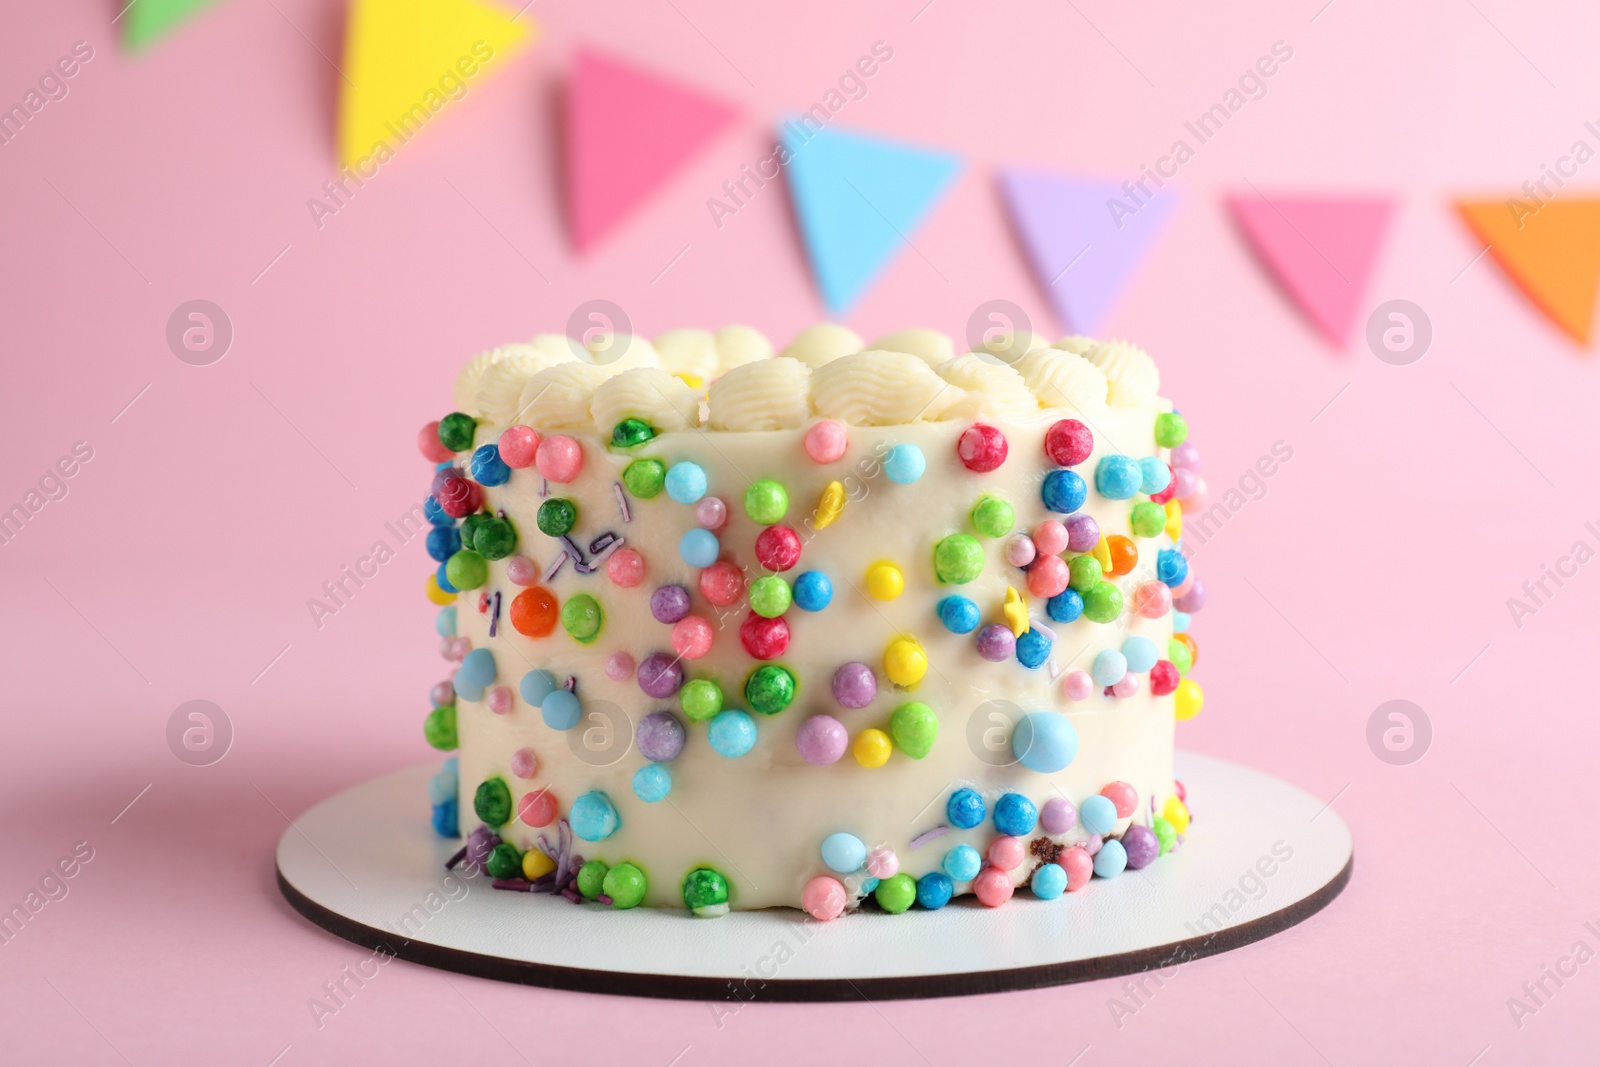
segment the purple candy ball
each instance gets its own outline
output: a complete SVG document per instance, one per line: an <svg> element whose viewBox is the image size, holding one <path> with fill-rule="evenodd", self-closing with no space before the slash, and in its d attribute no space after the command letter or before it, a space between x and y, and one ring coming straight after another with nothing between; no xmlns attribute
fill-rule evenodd
<svg viewBox="0 0 1600 1067"><path fill-rule="evenodd" d="M637 669L637 677L641 690L651 697L660 699L670 697L680 689L683 683L683 669L673 656L663 653L652 653L641 662Z"/></svg>
<svg viewBox="0 0 1600 1067"><path fill-rule="evenodd" d="M655 762L665 762L675 759L684 747L686 734L684 724L673 713L666 711L657 711L648 714L638 723L636 739L640 753L648 760Z"/></svg>
<svg viewBox="0 0 1600 1067"><path fill-rule="evenodd" d="M470 833L466 845L465 865L469 871L482 871L489 855L501 841L500 836L487 826L480 825Z"/></svg>
<svg viewBox="0 0 1600 1067"><path fill-rule="evenodd" d="M1072 803L1063 797L1056 796L1045 802L1039 813L1039 824L1045 833L1055 835L1065 834L1077 823L1077 813Z"/></svg>
<svg viewBox="0 0 1600 1067"><path fill-rule="evenodd" d="M1097 522L1092 516L1085 514L1071 516L1065 523L1068 533L1068 549L1077 552L1088 552L1094 548L1100 537L1100 530Z"/></svg>
<svg viewBox="0 0 1600 1067"><path fill-rule="evenodd" d="M436 500L440 499L440 495L448 479L463 477L463 473L460 468L452 465L435 471L430 486L430 493Z"/></svg>
<svg viewBox="0 0 1600 1067"><path fill-rule="evenodd" d="M1200 611L1205 605L1207 598L1206 588L1201 580L1196 578L1187 592L1182 596L1174 598L1172 606L1175 610L1190 614Z"/></svg>
<svg viewBox="0 0 1600 1067"><path fill-rule="evenodd" d="M1174 484L1174 498L1181 500L1189 499L1195 491L1197 475L1189 468L1173 468Z"/></svg>
<svg viewBox="0 0 1600 1067"><path fill-rule="evenodd" d="M676 623L688 614L690 606L689 592L681 586L673 585L666 585L658 588L651 594L650 607L652 616L659 622L667 624Z"/></svg>
<svg viewBox="0 0 1600 1067"><path fill-rule="evenodd" d="M1130 826L1120 839L1126 853L1127 869L1138 870L1150 864L1159 854L1160 849L1157 835L1149 828L1136 824Z"/></svg>
<svg viewBox="0 0 1600 1067"><path fill-rule="evenodd" d="M864 707L871 703L877 694L877 684L872 669L864 663L850 662L837 669L832 678L832 692L837 702L843 707L855 709Z"/></svg>
<svg viewBox="0 0 1600 1067"><path fill-rule="evenodd" d="M1098 834L1093 834L1083 843L1083 847L1092 858L1101 849L1103 842L1102 836Z"/></svg>
<svg viewBox="0 0 1600 1067"><path fill-rule="evenodd" d="M1012 657L1015 647L1015 637L1006 626L998 624L990 624L980 630L977 637L977 650L980 656L991 662L1004 662Z"/></svg>
<svg viewBox="0 0 1600 1067"><path fill-rule="evenodd" d="M796 747L801 757L809 764L816 766L825 766L838 761L845 753L848 743L848 731L842 723L831 716L819 714L807 719L800 727L796 735Z"/></svg>
<svg viewBox="0 0 1600 1067"><path fill-rule="evenodd" d="M1187 441L1172 450L1170 460L1170 465L1175 468L1182 468L1197 472L1201 469L1201 463L1199 451L1194 444Z"/></svg>

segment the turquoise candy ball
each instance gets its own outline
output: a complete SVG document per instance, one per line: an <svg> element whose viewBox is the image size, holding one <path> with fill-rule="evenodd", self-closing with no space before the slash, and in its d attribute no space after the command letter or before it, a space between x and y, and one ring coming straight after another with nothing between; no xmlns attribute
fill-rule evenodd
<svg viewBox="0 0 1600 1067"><path fill-rule="evenodd" d="M1160 657L1155 643L1143 636L1132 636L1125 641L1121 650L1125 660L1127 672L1140 674L1147 673L1153 668Z"/></svg>
<svg viewBox="0 0 1600 1067"><path fill-rule="evenodd" d="M980 621L980 610L975 602L965 596L954 595L943 598L939 601L936 609L941 621L950 632L958 634L966 634L977 628Z"/></svg>
<svg viewBox="0 0 1600 1067"><path fill-rule="evenodd" d="M497 668L493 654L488 648L471 649L462 660L457 676L477 687L485 687L497 679Z"/></svg>
<svg viewBox="0 0 1600 1067"><path fill-rule="evenodd" d="M581 703L575 694L564 689L558 689L546 695L540 706L542 718L546 725L552 729L560 731L570 730L577 725L581 717Z"/></svg>
<svg viewBox="0 0 1600 1067"><path fill-rule="evenodd" d="M884 473L889 480L897 484L912 484L922 477L926 469L926 459L921 449L917 445L903 443L892 447L884 459L883 464Z"/></svg>
<svg viewBox="0 0 1600 1067"><path fill-rule="evenodd" d="M982 858L975 848L965 844L956 846L947 852L942 863L944 873L955 882L964 882L974 880L982 867Z"/></svg>
<svg viewBox="0 0 1600 1067"><path fill-rule="evenodd" d="M825 838L821 847L821 855L824 863L833 871L843 874L853 873L864 866L867 856L866 845L854 835L844 832L836 832Z"/></svg>
<svg viewBox="0 0 1600 1067"><path fill-rule="evenodd" d="M1116 685L1128 672L1128 664L1124 654L1114 649L1105 649L1098 653L1092 663L1090 673L1096 683L1102 686Z"/></svg>
<svg viewBox="0 0 1600 1067"><path fill-rule="evenodd" d="M953 884L949 876L939 872L931 872L922 876L917 883L917 903L929 910L936 910L948 903L953 894Z"/></svg>
<svg viewBox="0 0 1600 1067"><path fill-rule="evenodd" d="M1084 829L1090 833L1104 835L1110 833L1116 826L1117 816L1115 804L1110 798L1096 794L1083 799L1079 806L1079 818Z"/></svg>
<svg viewBox="0 0 1600 1067"><path fill-rule="evenodd" d="M436 632L443 637L455 636L457 629L457 612L455 606L449 606L441 609L436 616Z"/></svg>
<svg viewBox="0 0 1600 1067"><path fill-rule="evenodd" d="M1143 472L1138 462L1130 457L1118 454L1102 456L1095 469L1095 482L1097 491L1106 498L1116 500L1129 499L1140 492L1144 478Z"/></svg>
<svg viewBox="0 0 1600 1067"><path fill-rule="evenodd" d="M620 818L614 805L603 792L591 791L577 798L570 807L568 817L572 832L585 841L597 841L605 839L615 832L620 825Z"/></svg>
<svg viewBox="0 0 1600 1067"><path fill-rule="evenodd" d="M713 750L725 758L735 758L745 755L753 748L757 735L755 723L748 713L737 709L725 709L712 718L708 727L708 740Z"/></svg>
<svg viewBox="0 0 1600 1067"><path fill-rule="evenodd" d="M1033 872L1030 885L1035 895L1041 899L1052 900L1060 897L1066 889L1067 877L1065 870L1060 865L1053 863L1046 863Z"/></svg>
<svg viewBox="0 0 1600 1067"><path fill-rule="evenodd" d="M686 460L673 465L668 469L665 480L665 488L669 497L680 504L692 504L698 502L706 493L708 486L706 471L697 464Z"/></svg>
<svg viewBox="0 0 1600 1067"><path fill-rule="evenodd" d="M1166 463L1154 456L1140 458L1139 463L1141 474L1141 492L1151 495L1158 494L1166 488L1171 479L1171 472Z"/></svg>
<svg viewBox="0 0 1600 1067"><path fill-rule="evenodd" d="M1079 740L1076 730L1066 717L1055 712L1029 712L1019 719L1012 733L1012 753L1022 765L1036 772L1050 774L1064 769L1072 763L1078 752Z"/></svg>
<svg viewBox="0 0 1600 1067"><path fill-rule="evenodd" d="M1121 873L1127 867L1127 858L1125 848L1119 841L1110 840L1105 842L1094 858L1093 869L1096 876L1107 878L1113 877Z"/></svg>
<svg viewBox="0 0 1600 1067"><path fill-rule="evenodd" d="M670 771L660 764L652 763L639 768L635 773L632 780L632 788L637 798L647 803L657 803L667 798L672 788L672 777Z"/></svg>
<svg viewBox="0 0 1600 1067"><path fill-rule="evenodd" d="M700 569L709 567L716 562L721 550L717 536L712 531L697 527L688 530L681 536L679 544L680 556L688 566Z"/></svg>
<svg viewBox="0 0 1600 1067"><path fill-rule="evenodd" d="M531 706L540 707L547 696L559 688L557 680L549 670L536 669L526 672L519 684L520 693L524 701Z"/></svg>

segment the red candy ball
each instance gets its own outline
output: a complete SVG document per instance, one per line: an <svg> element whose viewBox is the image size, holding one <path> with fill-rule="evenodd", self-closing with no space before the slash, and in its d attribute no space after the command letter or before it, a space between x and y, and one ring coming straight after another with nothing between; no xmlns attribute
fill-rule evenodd
<svg viewBox="0 0 1600 1067"><path fill-rule="evenodd" d="M746 652L758 660L770 660L781 656L787 649L790 638L789 628L782 617L766 619L751 612L742 623L740 629L740 640Z"/></svg>
<svg viewBox="0 0 1600 1067"><path fill-rule="evenodd" d="M482 503L482 490L477 484L458 476L451 476L442 480L436 498L441 509L447 514L455 518L463 518L479 509Z"/></svg>
<svg viewBox="0 0 1600 1067"><path fill-rule="evenodd" d="M1074 466L1086 460L1093 450L1093 435L1085 424L1075 419L1062 419L1052 425L1045 436L1044 449L1051 461L1062 466Z"/></svg>
<svg viewBox="0 0 1600 1067"><path fill-rule="evenodd" d="M1178 481L1176 477L1170 477L1167 486L1159 492L1150 496L1150 500L1155 503L1163 505L1175 497L1178 487Z"/></svg>
<svg viewBox="0 0 1600 1067"><path fill-rule="evenodd" d="M1166 660L1159 660L1150 671L1150 683L1152 696L1165 696L1174 692L1179 682L1179 673L1174 664Z"/></svg>
<svg viewBox="0 0 1600 1067"><path fill-rule="evenodd" d="M710 603L720 606L728 606L738 603L743 596L744 576L739 567L730 561L723 560L714 563L700 572L699 583L701 592Z"/></svg>
<svg viewBox="0 0 1600 1067"><path fill-rule="evenodd" d="M523 796L518 804L518 818L527 825L534 827L546 827L556 819L558 805L554 795L546 788Z"/></svg>
<svg viewBox="0 0 1600 1067"><path fill-rule="evenodd" d="M454 453L443 445L438 436L439 421L435 420L428 423L419 431L418 438L419 449L424 457L431 462L437 463L453 459Z"/></svg>
<svg viewBox="0 0 1600 1067"><path fill-rule="evenodd" d="M792 528L785 526L771 526L764 529L758 536L755 543L755 555L762 566L771 571L781 572L793 568L799 560L801 552L801 543L798 535Z"/></svg>
<svg viewBox="0 0 1600 1067"><path fill-rule="evenodd" d="M978 473L985 473L993 471L1002 465L1008 454L1008 443L1001 431L994 427L983 424L974 424L960 435L957 445L958 455L968 470Z"/></svg>

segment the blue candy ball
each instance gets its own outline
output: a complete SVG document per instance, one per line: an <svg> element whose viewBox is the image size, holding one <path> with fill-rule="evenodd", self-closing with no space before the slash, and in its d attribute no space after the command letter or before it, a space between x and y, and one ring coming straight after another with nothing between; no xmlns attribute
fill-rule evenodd
<svg viewBox="0 0 1600 1067"><path fill-rule="evenodd" d="M708 729L708 740L713 750L720 755L729 758L737 758L749 752L754 746L757 735L756 725L750 715L739 709L725 709L711 719Z"/></svg>
<svg viewBox="0 0 1600 1067"><path fill-rule="evenodd" d="M857 871L865 864L867 856L866 845L854 835L843 832L836 832L826 837L822 843L821 854L823 861L830 869L838 873L847 874Z"/></svg>
<svg viewBox="0 0 1600 1067"><path fill-rule="evenodd" d="M556 677L549 671L541 669L527 671L520 681L519 689L522 699L531 706L540 707L547 696L559 688Z"/></svg>
<svg viewBox="0 0 1600 1067"><path fill-rule="evenodd" d="M982 869L982 857L973 847L964 844L956 846L947 852L942 863L944 873L955 882L964 882L973 880Z"/></svg>
<svg viewBox="0 0 1600 1067"><path fill-rule="evenodd" d="M1189 570L1188 561L1180 550L1170 548L1160 549L1157 556L1156 575L1159 580L1170 587L1176 587L1186 579Z"/></svg>
<svg viewBox="0 0 1600 1067"><path fill-rule="evenodd" d="M632 779L632 787L635 795L642 801L649 803L656 803L666 799L672 788L672 779L670 771L660 764L652 763L638 769Z"/></svg>
<svg viewBox="0 0 1600 1067"><path fill-rule="evenodd" d="M575 694L564 689L557 689L545 696L540 706L542 718L546 725L552 729L560 731L570 730L578 724L581 718L581 703Z"/></svg>
<svg viewBox="0 0 1600 1067"><path fill-rule="evenodd" d="M1037 810L1033 802L1023 795L1015 793L1006 793L996 802L994 816L995 826L999 833L1009 836L1024 836L1032 831L1037 821Z"/></svg>
<svg viewBox="0 0 1600 1067"><path fill-rule="evenodd" d="M1097 491L1108 499L1121 500L1130 499L1140 491L1143 483L1143 472L1138 462L1125 455L1113 454L1102 457L1096 467L1095 480Z"/></svg>
<svg viewBox="0 0 1600 1067"><path fill-rule="evenodd" d="M1186 632L1189 628L1191 620L1191 614L1174 610L1172 613L1172 622L1174 633Z"/></svg>
<svg viewBox="0 0 1600 1067"><path fill-rule="evenodd" d="M679 546L680 556L688 566L700 569L708 567L715 563L720 553L720 544L715 534L709 530L701 528L692 528L682 535Z"/></svg>
<svg viewBox="0 0 1600 1067"><path fill-rule="evenodd" d="M828 606L833 596L833 589L831 581L825 573L818 571L808 571L800 574L795 580L792 590L792 598L795 605L801 609L810 612L820 611Z"/></svg>
<svg viewBox="0 0 1600 1067"><path fill-rule="evenodd" d="M1040 899L1052 900L1060 897L1066 889L1067 875L1063 867L1055 863L1045 863L1033 872L1030 885L1035 895Z"/></svg>
<svg viewBox="0 0 1600 1067"><path fill-rule="evenodd" d="M1046 604L1046 612L1049 618L1059 623L1069 623L1079 619L1083 610L1083 602L1079 593L1069 588L1049 598Z"/></svg>
<svg viewBox="0 0 1600 1067"><path fill-rule="evenodd" d="M574 834L585 841L600 841L614 833L620 827L620 819L616 808L603 792L591 791L580 796L570 805L568 820Z"/></svg>
<svg viewBox="0 0 1600 1067"><path fill-rule="evenodd" d="M948 903L952 896L954 887L951 878L940 872L931 872L922 876L917 883L916 899L918 904L929 910L936 910Z"/></svg>
<svg viewBox="0 0 1600 1067"><path fill-rule="evenodd" d="M981 824L986 816L986 804L980 793L973 789L964 787L955 791L951 796L947 804L947 817L950 823L960 829L972 829Z"/></svg>
<svg viewBox="0 0 1600 1067"><path fill-rule="evenodd" d="M1092 834L1108 834L1113 830L1118 818L1114 802L1103 795L1096 794L1083 799L1079 806L1079 820L1084 829Z"/></svg>
<svg viewBox="0 0 1600 1067"><path fill-rule="evenodd" d="M877 888L880 883L880 879L873 877L868 877L862 881L861 888L863 893L871 893Z"/></svg>
<svg viewBox="0 0 1600 1067"><path fill-rule="evenodd" d="M491 684L497 678L497 668L493 654L489 649L480 648L469 651L461 663L457 676L463 678L471 684L482 687Z"/></svg>
<svg viewBox="0 0 1600 1067"><path fill-rule="evenodd" d="M432 825L436 834L443 837L459 837L458 801L453 798L434 805L432 811Z"/></svg>
<svg viewBox="0 0 1600 1067"><path fill-rule="evenodd" d="M458 789L458 782L454 777L439 773L429 778L428 791L430 803L438 804L455 797Z"/></svg>
<svg viewBox="0 0 1600 1067"><path fill-rule="evenodd" d="M1029 712L1019 719L1012 733L1012 753L1022 765L1033 771L1049 774L1063 770L1072 763L1078 752L1079 740L1076 730L1065 716L1052 712Z"/></svg>
<svg viewBox="0 0 1600 1067"><path fill-rule="evenodd" d="M937 612L942 622L949 631L958 634L966 634L977 628L980 621L980 611L975 602L965 596L953 595L941 599L937 605Z"/></svg>
<svg viewBox="0 0 1600 1067"><path fill-rule="evenodd" d="M1127 867L1127 855L1123 846L1118 840L1105 841L1094 858L1093 869L1096 876L1108 878L1118 875Z"/></svg>
<svg viewBox="0 0 1600 1067"><path fill-rule="evenodd" d="M480 484L487 487L498 486L508 481L511 475L511 470L501 457L496 444L490 443L479 447L474 451L470 464L472 478Z"/></svg>
<svg viewBox="0 0 1600 1067"><path fill-rule="evenodd" d="M1145 673L1151 670L1160 657L1156 645L1150 639L1140 636L1131 636L1123 643L1122 651L1128 672L1139 674Z"/></svg>
<svg viewBox="0 0 1600 1067"><path fill-rule="evenodd" d="M434 497L430 495L425 500L423 506L425 517L430 524L437 527L455 527L456 520L445 512Z"/></svg>
<svg viewBox="0 0 1600 1067"><path fill-rule="evenodd" d="M449 775L453 779L459 780L459 756L452 755L444 760L441 765L441 769L440 773Z"/></svg>
<svg viewBox="0 0 1600 1067"><path fill-rule="evenodd" d="M672 500L682 504L692 504L698 502L705 494L708 487L707 476L703 468L694 462L683 461L673 464L668 470L665 477L665 489Z"/></svg>
<svg viewBox="0 0 1600 1067"><path fill-rule="evenodd" d="M926 459L920 448L912 444L900 444L893 447L886 456L883 462L883 468L886 476L895 484L911 484L920 479L926 470Z"/></svg>
<svg viewBox="0 0 1600 1067"><path fill-rule="evenodd" d="M449 582L446 572L446 563L441 562L436 572L436 581L440 588L444 592L453 594L459 593L459 589Z"/></svg>
<svg viewBox="0 0 1600 1067"><path fill-rule="evenodd" d="M457 626L457 612L454 606L443 608L437 613L435 623L436 631L440 637L456 636Z"/></svg>
<svg viewBox="0 0 1600 1067"><path fill-rule="evenodd" d="M1047 474L1043 482L1041 494L1044 505L1050 511L1063 514L1074 512L1083 506L1087 497L1087 488L1083 478L1074 471L1066 469L1056 469Z"/></svg>
<svg viewBox="0 0 1600 1067"><path fill-rule="evenodd" d="M1037 629L1030 629L1015 639L1015 653L1018 660L1025 668L1036 669L1043 665L1048 658L1053 644L1050 638Z"/></svg>
<svg viewBox="0 0 1600 1067"><path fill-rule="evenodd" d="M1171 472L1166 463L1154 456L1141 457L1138 463L1141 474L1141 492L1151 495L1159 493L1167 487L1171 479Z"/></svg>
<svg viewBox="0 0 1600 1067"><path fill-rule="evenodd" d="M1096 683L1101 686L1111 686L1120 681L1128 672L1127 660L1121 652L1114 649L1105 649L1098 653L1092 663L1090 673Z"/></svg>
<svg viewBox="0 0 1600 1067"><path fill-rule="evenodd" d="M451 679L456 696L462 700L471 701L478 701L483 699L486 686L471 681L463 677L459 669Z"/></svg>
<svg viewBox="0 0 1600 1067"><path fill-rule="evenodd" d="M429 531L425 541L427 554L436 561L443 563L462 547L459 530L453 526L436 526Z"/></svg>

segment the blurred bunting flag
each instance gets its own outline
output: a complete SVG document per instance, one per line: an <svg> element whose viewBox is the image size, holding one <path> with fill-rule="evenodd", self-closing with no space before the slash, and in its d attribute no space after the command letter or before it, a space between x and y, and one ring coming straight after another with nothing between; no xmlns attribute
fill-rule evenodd
<svg viewBox="0 0 1600 1067"><path fill-rule="evenodd" d="M126 46L135 49L144 48L201 9L212 5L217 0L126 0L119 17L123 23L123 38Z"/></svg>
<svg viewBox="0 0 1600 1067"><path fill-rule="evenodd" d="M1538 203L1511 198L1506 200L1462 201L1456 205L1465 221L1508 276L1545 315L1582 345L1589 342L1597 290L1600 286L1600 199L1562 199Z"/></svg>

